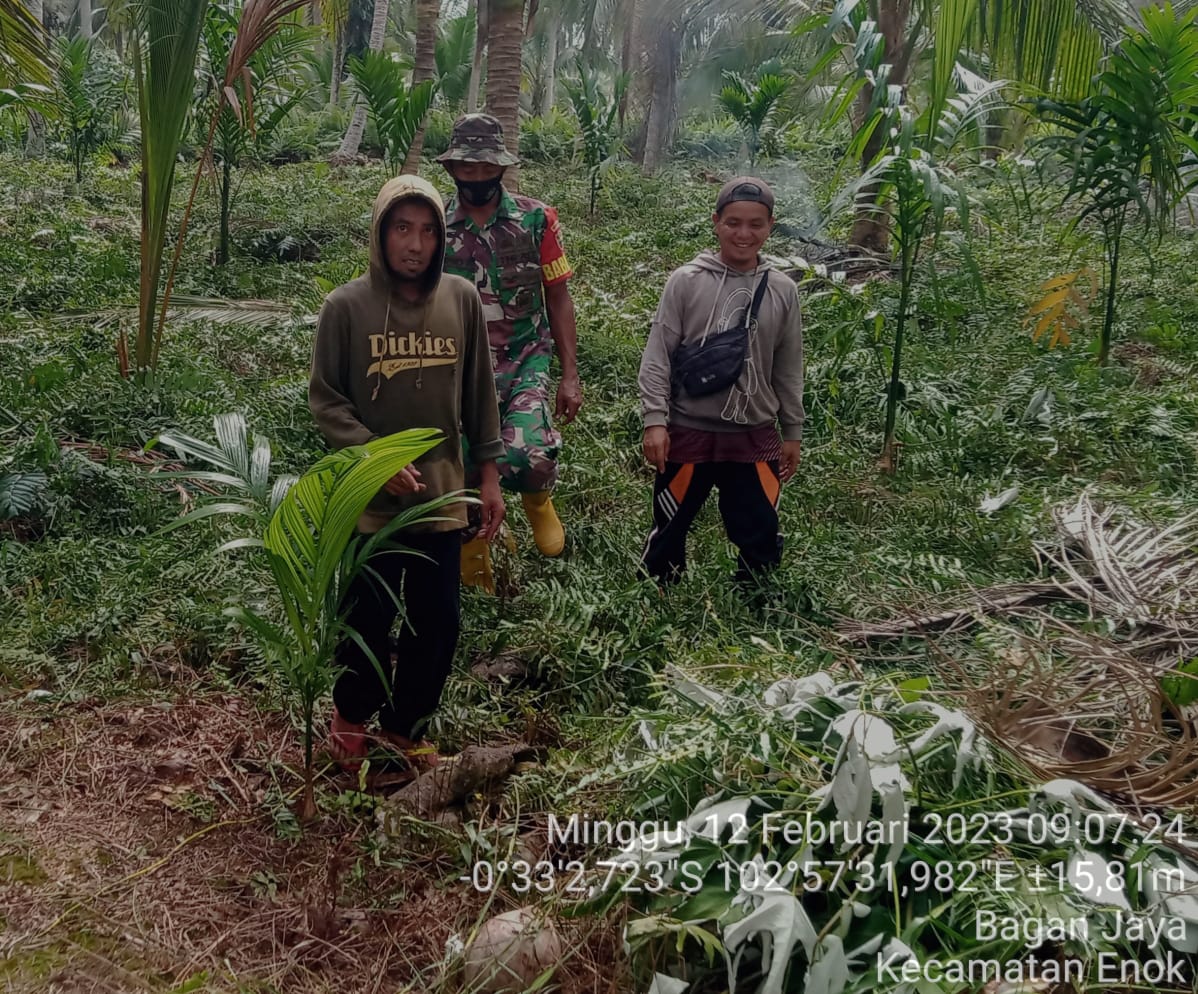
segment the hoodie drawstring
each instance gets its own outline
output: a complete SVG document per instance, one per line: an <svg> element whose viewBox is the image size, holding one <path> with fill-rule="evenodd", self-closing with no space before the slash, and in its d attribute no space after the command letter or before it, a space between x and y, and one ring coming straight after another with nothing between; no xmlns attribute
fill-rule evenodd
<svg viewBox="0 0 1198 994"><path fill-rule="evenodd" d="M730 271L729 267L721 261L720 264L722 267L721 279L715 295L710 313L706 322L704 331L699 344L700 348L704 346L710 330L716 309L719 305L721 295ZM751 275L757 276L762 267L758 266L753 271ZM746 310L746 321L748 312Z"/></svg>
<svg viewBox="0 0 1198 994"><path fill-rule="evenodd" d="M424 348L424 342L429 339L431 332L428 319L432 304L431 298L422 307L419 326L422 330L422 336L418 340L418 374L415 386L418 390L422 389ZM383 360L380 356L376 374L376 381L371 396L371 402L376 401L381 387ZM388 293L383 332L385 340L390 330L389 318L391 306L391 297Z"/></svg>

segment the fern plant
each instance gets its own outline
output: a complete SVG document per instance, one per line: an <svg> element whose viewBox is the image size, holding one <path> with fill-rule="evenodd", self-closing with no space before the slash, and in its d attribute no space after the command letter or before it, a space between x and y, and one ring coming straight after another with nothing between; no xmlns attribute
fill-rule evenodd
<svg viewBox="0 0 1198 994"><path fill-rule="evenodd" d="M736 120L742 131L749 154L750 168L754 167L764 145L774 132L779 101L791 85L791 79L784 75L766 72L751 80L735 72L727 71L721 73L726 84L718 95L718 104Z"/></svg>
<svg viewBox="0 0 1198 994"><path fill-rule="evenodd" d="M439 443L442 434L432 429L413 429L335 452L319 461L300 478L285 475L270 480L271 449L268 440L256 435L251 443L244 418L237 413L215 417L216 445L180 433L166 432L149 444L168 444L186 458L201 460L215 469L174 474L224 487L227 495L207 501L168 526L164 531L229 513L250 523L253 534L223 543L218 551L246 548L260 549L265 557L281 607L282 622L273 621L260 611L245 605L230 608L227 613L244 622L259 639L268 658L276 664L298 700L302 725L304 756L304 792L298 813L303 821L316 816L313 786L314 715L317 702L330 691L338 671L333 661L335 648L348 637L358 642L381 673L382 665L346 623L342 603L351 583L373 554L387 548L403 550L391 540L396 531L421 521L435 520L437 511L462 497L452 493L401 513L376 534L355 536L356 523L370 501L393 475Z"/></svg>
<svg viewBox="0 0 1198 994"><path fill-rule="evenodd" d="M431 106L439 85L436 80L426 80L413 86L407 85L408 65L381 52L367 51L362 57L349 60L349 71L366 104L383 149L386 165L392 175L398 175L417 132Z"/></svg>
<svg viewBox="0 0 1198 994"><path fill-rule="evenodd" d="M582 158L588 172L590 188L589 214L594 217L597 197L605 173L623 150L617 119L621 100L630 80L626 74L617 75L610 98L600 88L595 74L588 69L581 56L577 62L579 78L562 82L579 123Z"/></svg>

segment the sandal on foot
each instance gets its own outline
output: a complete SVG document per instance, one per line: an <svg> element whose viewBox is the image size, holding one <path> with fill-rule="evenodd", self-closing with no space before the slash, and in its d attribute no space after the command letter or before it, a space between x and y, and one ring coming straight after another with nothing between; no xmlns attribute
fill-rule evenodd
<svg viewBox="0 0 1198 994"><path fill-rule="evenodd" d="M361 768L362 762L368 755L368 747L365 726L348 722L340 714L334 706L333 717L330 725L327 748L330 755L343 771L352 775L357 775Z"/></svg>
<svg viewBox="0 0 1198 994"><path fill-rule="evenodd" d="M395 750L412 769L420 773L426 772L436 767L440 762L442 758L438 753L436 747L428 740L414 741L404 736L383 730L379 735L391 748Z"/></svg>

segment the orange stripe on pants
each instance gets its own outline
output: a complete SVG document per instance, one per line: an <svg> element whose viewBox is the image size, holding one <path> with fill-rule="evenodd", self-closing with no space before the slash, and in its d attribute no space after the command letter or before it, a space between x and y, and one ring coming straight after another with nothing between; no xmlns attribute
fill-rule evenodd
<svg viewBox="0 0 1198 994"><path fill-rule="evenodd" d="M780 483L767 462L756 462L756 469L764 492L772 505L777 507L780 491Z"/></svg>
<svg viewBox="0 0 1198 994"><path fill-rule="evenodd" d="M681 466L678 472L668 485L668 489L677 504L681 505L691 482L694 472L694 464L686 463Z"/></svg>

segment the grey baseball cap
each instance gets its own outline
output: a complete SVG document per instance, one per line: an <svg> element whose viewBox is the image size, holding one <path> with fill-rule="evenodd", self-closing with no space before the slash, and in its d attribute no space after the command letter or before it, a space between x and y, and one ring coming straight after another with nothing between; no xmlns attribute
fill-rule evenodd
<svg viewBox="0 0 1198 994"><path fill-rule="evenodd" d="M730 180L721 187L717 197L715 211L720 212L730 203L741 201L761 203L766 206L770 214L773 214L775 199L773 192L767 184L759 178L747 176L739 176Z"/></svg>

